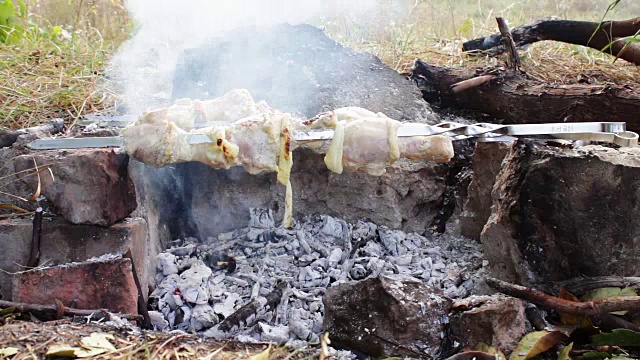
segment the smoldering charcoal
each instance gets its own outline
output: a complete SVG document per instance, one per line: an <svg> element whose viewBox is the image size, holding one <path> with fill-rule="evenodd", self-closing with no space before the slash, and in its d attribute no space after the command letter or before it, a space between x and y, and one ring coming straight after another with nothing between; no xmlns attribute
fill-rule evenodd
<svg viewBox="0 0 640 360"><path fill-rule="evenodd" d="M351 223L329 216L306 217L289 229L277 228L270 210L251 209L247 227L208 239L207 243L198 243L193 239L176 240L173 247L158 255L157 286L149 300L154 326L159 330L178 330L218 338L234 338L245 341L260 341L299 346L318 341L323 331L323 297L328 287L352 281L385 275L400 274L441 290L445 296L454 299L470 295L484 272L480 244L472 240L441 234L424 236L414 233L406 233L363 221Z"/></svg>

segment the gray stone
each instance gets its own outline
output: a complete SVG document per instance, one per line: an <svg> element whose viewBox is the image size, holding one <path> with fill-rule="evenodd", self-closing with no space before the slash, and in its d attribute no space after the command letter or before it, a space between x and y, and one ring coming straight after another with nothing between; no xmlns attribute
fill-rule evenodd
<svg viewBox="0 0 640 360"><path fill-rule="evenodd" d="M439 351L442 344L445 327L444 321L451 305L451 301L440 295L433 289L418 281L408 280L398 276L382 276L361 281L343 284L329 288L323 299L325 312L324 329L331 334L332 344L336 344L360 351L375 357L388 356L403 356L416 357L416 353L434 357Z"/></svg>
<svg viewBox="0 0 640 360"><path fill-rule="evenodd" d="M475 349L480 342L501 350L507 355L513 351L521 339L528 331L524 303L520 300L515 298L500 296L495 296L485 299L480 303L471 308L464 311L453 312L450 318L450 329L451 339L460 343L461 347L468 346Z"/></svg>
<svg viewBox="0 0 640 360"><path fill-rule="evenodd" d="M481 237L493 276L509 281L532 285L555 282L582 276L639 276L640 222L636 219L640 200L640 148L621 148L617 150L600 146L586 146L575 149L547 146L527 141L515 144L506 157L493 191L493 211Z"/></svg>
<svg viewBox="0 0 640 360"><path fill-rule="evenodd" d="M34 161L41 167L46 164L52 164L50 167L53 177L49 171L44 171L40 173L42 193L53 205L57 213L72 223L108 226L130 215L137 208L135 189L128 173L128 155L121 149L76 149L74 150L54 150L44 151L17 157L14 161L14 166L16 173L21 173L19 177L35 191L38 183L38 176L23 176L23 172L36 167Z"/></svg>
<svg viewBox="0 0 640 360"><path fill-rule="evenodd" d="M73 225L59 218L44 218L42 226L40 264L57 265L72 262L78 262L106 254L122 254L131 249L136 269L143 289L147 289L149 284L153 283L153 275L156 269L148 259L156 257L147 246L146 227L145 221L139 218L127 219L122 222L107 228L89 225ZM31 246L32 219L27 218L0 220L0 244L3 244L3 256L0 256L0 268L8 272L15 272L22 271L28 260ZM12 281L12 276L4 272L0 272L0 294L3 299L12 299L11 285ZM148 293L144 292L145 298Z"/></svg>
<svg viewBox="0 0 640 360"><path fill-rule="evenodd" d="M496 178L502 167L502 162L513 143L501 142L477 142L474 151L472 163L472 179L468 187L466 199L462 208L463 210L460 216L461 235L480 241L480 235L484 226L490 217L492 201L491 194Z"/></svg>

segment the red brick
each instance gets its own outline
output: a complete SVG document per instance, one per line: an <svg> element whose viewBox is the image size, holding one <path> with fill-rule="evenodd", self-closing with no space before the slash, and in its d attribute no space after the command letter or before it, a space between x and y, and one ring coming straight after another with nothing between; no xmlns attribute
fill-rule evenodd
<svg viewBox="0 0 640 360"><path fill-rule="evenodd" d="M38 304L54 304L56 299L61 301L65 306L83 309L107 309L113 312L137 314L137 289L134 281L130 259L113 259L109 260L74 263L19 274L14 278L13 291L13 301Z"/></svg>

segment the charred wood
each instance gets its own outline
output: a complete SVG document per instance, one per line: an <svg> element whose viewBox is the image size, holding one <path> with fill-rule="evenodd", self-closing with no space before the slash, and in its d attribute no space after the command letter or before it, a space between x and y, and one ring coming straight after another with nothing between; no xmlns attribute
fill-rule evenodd
<svg viewBox="0 0 640 360"><path fill-rule="evenodd" d="M564 20L543 20L530 24L515 28L511 32L515 44L519 47L539 41L551 40L590 47L600 51L613 41L617 40L606 52L640 66L640 44L627 42L621 38L633 36L640 30L640 17L623 21L608 21L603 23L582 21ZM502 35L498 33L489 36L468 41L463 44L463 50L467 52L476 51L488 51L494 54L499 54L508 50L501 41ZM625 52L620 51L627 45Z"/></svg>
<svg viewBox="0 0 640 360"><path fill-rule="evenodd" d="M510 124L527 123L610 121L626 122L628 130L635 131L640 130L640 92L632 87L607 84L551 84L533 80L520 76L504 76L493 71L466 69L453 69L433 66L417 59L414 64L411 76L422 92L424 99L433 104L437 104L443 107L452 107L484 113ZM460 89L461 82L475 83ZM484 75L497 75L492 77ZM479 76L483 81L478 81Z"/></svg>
<svg viewBox="0 0 640 360"><path fill-rule="evenodd" d="M63 130L64 126L63 119L55 119L45 124L33 127L23 129L15 130L4 130L0 131L0 148L8 147L14 144L17 140L19 136L31 133L43 132L53 134L55 134Z"/></svg>
<svg viewBox="0 0 640 360"><path fill-rule="evenodd" d="M131 249L128 249L126 253L122 257L131 260L132 273L135 284L136 285L138 294L137 299L137 306L138 312L142 317L142 321L138 323L143 329L147 329L152 330L153 326L148 311L142 287L136 271L135 262L132 255Z"/></svg>
<svg viewBox="0 0 640 360"><path fill-rule="evenodd" d="M242 327L251 322L251 319L257 317L261 311L267 312L271 311L275 311L280 302L284 291L287 287L286 282L279 282L273 291L263 297L259 297L240 308L221 322L218 329L222 331L227 332L236 327Z"/></svg>
<svg viewBox="0 0 640 360"><path fill-rule="evenodd" d="M32 268L37 267L40 261L41 238L41 234L43 214L43 209L40 207L38 207L35 212L33 222L32 239L29 259L26 266Z"/></svg>

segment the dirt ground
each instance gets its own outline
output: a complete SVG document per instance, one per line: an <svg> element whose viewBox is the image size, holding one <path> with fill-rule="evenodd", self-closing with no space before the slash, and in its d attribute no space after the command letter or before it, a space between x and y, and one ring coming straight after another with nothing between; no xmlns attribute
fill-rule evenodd
<svg viewBox="0 0 640 360"><path fill-rule="evenodd" d="M95 356L85 357L92 359L172 359L179 360L194 359L203 360L222 359L226 360L237 359L249 359L255 355L262 354L257 360L266 360L264 351L270 346L266 344L244 344L236 342L221 342L190 334L176 333L141 331L128 327L117 327L96 323L84 324L65 319L63 320L39 323L15 320L0 326L0 359L10 358L14 360L51 358L44 355L55 346L61 344L80 347L82 339L94 333L106 333L114 336L110 341L117 350L110 350ZM293 349L271 346L268 355L268 359L295 359L318 358L319 348L297 351ZM14 347L19 350L13 357L3 357L2 350L8 347Z"/></svg>

